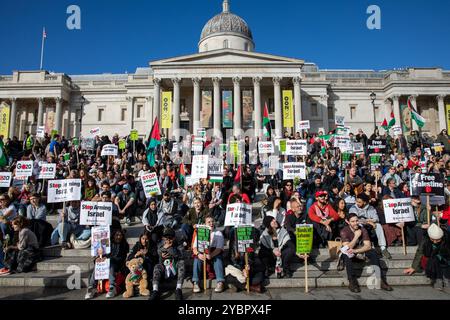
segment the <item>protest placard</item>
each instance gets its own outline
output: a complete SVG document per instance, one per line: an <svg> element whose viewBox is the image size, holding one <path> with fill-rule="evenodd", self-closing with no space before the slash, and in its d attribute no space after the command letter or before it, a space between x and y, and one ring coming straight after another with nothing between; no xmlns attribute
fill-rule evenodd
<svg viewBox="0 0 450 320"><path fill-rule="evenodd" d="M285 154L287 147L287 140L285 139L277 139L280 153Z"/></svg>
<svg viewBox="0 0 450 320"><path fill-rule="evenodd" d="M103 256L111 253L110 232L110 226L97 226L91 228L91 256L95 257L100 255L101 252Z"/></svg>
<svg viewBox="0 0 450 320"><path fill-rule="evenodd" d="M0 175L0 187L3 188L9 188L11 184L12 178L12 173L10 172L1 172Z"/></svg>
<svg viewBox="0 0 450 320"><path fill-rule="evenodd" d="M197 152L203 152L203 142L201 141L193 141L192 144L192 151Z"/></svg>
<svg viewBox="0 0 450 320"><path fill-rule="evenodd" d="M198 178L192 178L192 176L188 175L190 176L186 176L186 185L189 186L194 186L195 184L200 182L200 179Z"/></svg>
<svg viewBox="0 0 450 320"><path fill-rule="evenodd" d="M122 139L120 140L119 141L119 149L122 150L126 149L126 141Z"/></svg>
<svg viewBox="0 0 450 320"><path fill-rule="evenodd" d="M274 155L269 157L269 168L275 170L279 170L280 168L279 156Z"/></svg>
<svg viewBox="0 0 450 320"><path fill-rule="evenodd" d="M217 182L219 183L223 181L223 160L219 158L210 158L208 162L208 169L209 181L215 183L213 182Z"/></svg>
<svg viewBox="0 0 450 320"><path fill-rule="evenodd" d="M134 129L135 130L131 130L130 135L130 141L138 141L139 137L138 132L138 130Z"/></svg>
<svg viewBox="0 0 450 320"><path fill-rule="evenodd" d="M381 159L382 155L380 154L370 154L370 165L371 171L374 171L381 167Z"/></svg>
<svg viewBox="0 0 450 320"><path fill-rule="evenodd" d="M11 186L15 188L20 191L21 191L25 183L27 182L28 178L28 177L24 176L26 177L15 177L13 178Z"/></svg>
<svg viewBox="0 0 450 320"><path fill-rule="evenodd" d="M81 179L68 179L64 180L53 180L49 181L48 186L48 198L47 203L56 203L70 201L79 201L81 198Z"/></svg>
<svg viewBox="0 0 450 320"><path fill-rule="evenodd" d="M210 245L211 229L209 226L203 225L198 225L196 226L197 234L196 232L197 240L197 249L199 253L204 253L209 249Z"/></svg>
<svg viewBox="0 0 450 320"><path fill-rule="evenodd" d="M197 129L196 138L203 142L206 142L207 139L206 134L206 129L202 128L199 128Z"/></svg>
<svg viewBox="0 0 450 320"><path fill-rule="evenodd" d="M290 163L283 163L283 180L292 180L296 178L297 177L301 179L306 179L306 165L305 163L297 162L292 162Z"/></svg>
<svg viewBox="0 0 450 320"><path fill-rule="evenodd" d="M54 179L56 174L56 164L54 163L41 163L39 166L38 180L39 179Z"/></svg>
<svg viewBox="0 0 450 320"><path fill-rule="evenodd" d="M335 118L335 124L338 126L345 126L345 117L343 116L336 115Z"/></svg>
<svg viewBox="0 0 450 320"><path fill-rule="evenodd" d="M193 178L202 179L206 179L208 175L208 168L209 156L207 155L194 155L193 157L192 166L192 170L191 175Z"/></svg>
<svg viewBox="0 0 450 320"><path fill-rule="evenodd" d="M81 202L80 219L80 225L99 226L110 226L112 223L112 209L113 205L112 202L95 202L84 201Z"/></svg>
<svg viewBox="0 0 450 320"><path fill-rule="evenodd" d="M37 126L36 137L39 138L44 138L45 136L45 126L39 126L38 128Z"/></svg>
<svg viewBox="0 0 450 320"><path fill-rule="evenodd" d="M95 148L95 139L93 138L82 138L81 141L81 145L82 149L89 150L94 150Z"/></svg>
<svg viewBox="0 0 450 320"><path fill-rule="evenodd" d="M274 146L272 141L260 141L258 144L258 148L259 154L270 154L274 153Z"/></svg>
<svg viewBox="0 0 450 320"><path fill-rule="evenodd" d="M297 124L297 129L298 131L305 130L309 130L310 128L310 121L308 120L304 120L306 121L299 121Z"/></svg>
<svg viewBox="0 0 450 320"><path fill-rule="evenodd" d="M416 196L425 195L432 196L430 195L439 196L445 196L444 185L444 180L441 174L435 173L423 173L421 174L417 173L411 176L410 185L411 195Z"/></svg>
<svg viewBox="0 0 450 320"><path fill-rule="evenodd" d="M335 148L339 148L342 152L348 151L352 151L352 146L351 141L349 136L335 136L334 139L334 146Z"/></svg>
<svg viewBox="0 0 450 320"><path fill-rule="evenodd" d="M391 199L383 200L384 213L386 221L386 223L393 223L410 222L415 221L415 217L411 203L411 198L401 198L397 199Z"/></svg>
<svg viewBox="0 0 450 320"><path fill-rule="evenodd" d="M235 203L227 205L226 211L225 226L230 226L251 225L252 223L252 206L248 204L244 203Z"/></svg>
<svg viewBox="0 0 450 320"><path fill-rule="evenodd" d="M161 191L158 179L157 173L150 173L148 174L144 174L140 176L141 181L144 191L146 198L148 199L162 194Z"/></svg>
<svg viewBox="0 0 450 320"><path fill-rule="evenodd" d="M305 140L285 140L286 142L286 149L284 153L285 155L298 156L306 156L307 154L307 141ZM281 139L280 142L281 144Z"/></svg>
<svg viewBox="0 0 450 320"><path fill-rule="evenodd" d="M95 128L94 128L89 131L89 134L94 137L97 136L101 135L101 131L99 127Z"/></svg>
<svg viewBox="0 0 450 320"><path fill-rule="evenodd" d="M349 136L350 134L351 128L349 127L343 126L339 126L337 127L336 128L336 135L343 136Z"/></svg>
<svg viewBox="0 0 450 320"><path fill-rule="evenodd" d="M102 258L104 259L96 259L95 264L94 279L97 280L107 280L109 279L110 265L110 259L106 258Z"/></svg>
<svg viewBox="0 0 450 320"><path fill-rule="evenodd" d="M251 224L247 226L240 226L236 228L238 247L238 252L243 253L244 253L248 252L249 248L251 248L254 243L254 228Z"/></svg>
<svg viewBox="0 0 450 320"><path fill-rule="evenodd" d="M352 153L347 152L343 152L345 153L342 153L342 162L343 166L346 166L350 164L351 160Z"/></svg>
<svg viewBox="0 0 450 320"><path fill-rule="evenodd" d="M385 154L386 152L386 140L380 139L375 139L373 140L369 140L368 143L368 151L370 155L370 153L377 154Z"/></svg>
<svg viewBox="0 0 450 320"><path fill-rule="evenodd" d="M15 176L18 177L28 177L33 175L33 161L18 161L16 167Z"/></svg>
<svg viewBox="0 0 450 320"><path fill-rule="evenodd" d="M432 149L433 147L433 149L436 153L440 153L444 152L444 145L443 145L440 143L434 143Z"/></svg>
<svg viewBox="0 0 450 320"><path fill-rule="evenodd" d="M400 136L398 135L402 134L402 129L400 125L396 125L392 126L390 130L390 134L393 136Z"/></svg>
<svg viewBox="0 0 450 320"><path fill-rule="evenodd" d="M352 145L352 149L355 154L365 153L364 152L364 147L363 143L353 143Z"/></svg>
<svg viewBox="0 0 450 320"><path fill-rule="evenodd" d="M310 254L312 250L313 240L313 225L311 224L302 224L300 225L296 225L296 253L299 254Z"/></svg>
<svg viewBox="0 0 450 320"><path fill-rule="evenodd" d="M220 152L222 155L226 153L227 153L228 148L227 144L220 144Z"/></svg>
<svg viewBox="0 0 450 320"><path fill-rule="evenodd" d="M103 146L101 153L101 156L117 156L118 154L118 146L113 144L110 144Z"/></svg>

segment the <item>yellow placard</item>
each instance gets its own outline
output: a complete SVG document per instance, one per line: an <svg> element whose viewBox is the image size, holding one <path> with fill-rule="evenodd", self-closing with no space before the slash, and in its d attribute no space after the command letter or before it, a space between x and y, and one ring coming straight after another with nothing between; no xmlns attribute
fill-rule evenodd
<svg viewBox="0 0 450 320"><path fill-rule="evenodd" d="M282 104L283 112L284 127L287 128L293 128L294 126L294 120L293 99L293 94L292 90L283 90L282 94L283 98Z"/></svg>
<svg viewBox="0 0 450 320"><path fill-rule="evenodd" d="M9 133L10 113L10 108L6 103L2 103L0 106L0 133L4 138L3 142L4 141L9 137Z"/></svg>
<svg viewBox="0 0 450 320"><path fill-rule="evenodd" d="M170 129L171 127L172 103L172 92L170 91L165 91L162 93L161 114L161 128L164 129Z"/></svg>
<svg viewBox="0 0 450 320"><path fill-rule="evenodd" d="M447 126L447 130L450 130L450 104L447 104L446 106L446 110Z"/></svg>

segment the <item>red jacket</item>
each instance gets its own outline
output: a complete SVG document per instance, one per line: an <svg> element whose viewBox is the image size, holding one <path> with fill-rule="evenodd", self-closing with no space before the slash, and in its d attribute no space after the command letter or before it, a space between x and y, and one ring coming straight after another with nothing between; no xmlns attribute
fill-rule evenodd
<svg viewBox="0 0 450 320"><path fill-rule="evenodd" d="M249 197L244 193L241 193L240 195L242 199L242 202L247 204L251 204ZM230 203L230 200L233 195L235 195L235 193L231 193L228 198L227 204L228 203Z"/></svg>
<svg viewBox="0 0 450 320"><path fill-rule="evenodd" d="M446 206L445 210L444 208L442 219L449 221L450 219L450 206Z"/></svg>
<svg viewBox="0 0 450 320"><path fill-rule="evenodd" d="M338 214L329 203L322 211L319 207L316 201L309 209L308 214L309 218L314 222L320 223L323 219L327 219L331 217L334 221L338 221L340 218Z"/></svg>

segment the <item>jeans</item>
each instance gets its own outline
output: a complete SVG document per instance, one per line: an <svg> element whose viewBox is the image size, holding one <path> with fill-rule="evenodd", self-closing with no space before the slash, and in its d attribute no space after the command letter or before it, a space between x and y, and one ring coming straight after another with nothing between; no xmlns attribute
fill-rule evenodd
<svg viewBox="0 0 450 320"><path fill-rule="evenodd" d="M193 233L193 228L188 224L182 224L181 226L181 230L183 233L186 239L188 239L187 242L190 243L192 239Z"/></svg>
<svg viewBox="0 0 450 320"><path fill-rule="evenodd" d="M211 261L213 264L214 271L216 276L216 281L219 282L223 282L225 281L224 277L224 273L223 260L222 254L220 254L212 259ZM199 282L199 275L202 271L203 261L199 259L196 257L195 259L194 257L193 272L192 282L197 283Z"/></svg>
<svg viewBox="0 0 450 320"><path fill-rule="evenodd" d="M52 233L51 238L51 245L57 245L59 241L62 242L67 242L69 234L73 233L76 237L76 240L85 240L89 239L91 235L91 229L86 229L82 226L70 223L64 223L64 233L62 229L63 224L59 223Z"/></svg>
<svg viewBox="0 0 450 320"><path fill-rule="evenodd" d="M405 224L406 228L407 241L407 245L412 246L420 245L422 242L424 234L424 230L420 226L416 226L416 225L416 222L408 223Z"/></svg>
<svg viewBox="0 0 450 320"><path fill-rule="evenodd" d="M373 249L372 249L364 253L367 258L369 259L370 263L370 265L377 267L376 268L375 272L376 276L381 278L381 280L386 281L386 276L382 269L380 265L380 260L375 250ZM350 281L355 279L354 271L353 266L353 258L349 258L347 255L343 254L342 255L346 270L348 279ZM379 275L378 273L379 270Z"/></svg>
<svg viewBox="0 0 450 320"><path fill-rule="evenodd" d="M109 292L112 292L115 288L115 275L116 271L113 265L111 263L109 273ZM98 281L99 280L95 280L95 272L94 270L89 278L88 287L88 289L93 289L96 285L96 281Z"/></svg>
<svg viewBox="0 0 450 320"><path fill-rule="evenodd" d="M0 249L0 269L4 268L4 263L3 265L4 259L4 253L3 249ZM0 244L1 246L1 241Z"/></svg>
<svg viewBox="0 0 450 320"><path fill-rule="evenodd" d="M273 253L273 249L262 246L261 245L259 253L259 257L266 268L266 270L274 269L276 265L276 257ZM282 267L285 270L290 270L290 266L293 258L295 254L295 246L292 241L288 241L281 251Z"/></svg>

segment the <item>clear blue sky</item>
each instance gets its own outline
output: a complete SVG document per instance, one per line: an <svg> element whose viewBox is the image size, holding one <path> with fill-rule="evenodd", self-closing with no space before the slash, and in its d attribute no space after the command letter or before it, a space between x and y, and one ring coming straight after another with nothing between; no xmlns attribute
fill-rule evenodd
<svg viewBox="0 0 450 320"><path fill-rule="evenodd" d="M202 28L209 19L222 10L222 0L132 0L128 1L96 0L17 0L11 1L1 0L0 5L2 20L0 31L2 46L0 50L0 74L11 74L13 70L34 70L39 68L42 26L46 27L48 36L46 44L44 69L72 74L116 73L134 72L137 66L148 66L149 61L197 52L197 46ZM450 0L319 0L311 1L287 0L283 1L261 0L231 0L231 11L243 17L252 29L256 46L256 51L297 58L316 63L323 69L371 69L380 70L412 66L423 67L439 66L450 70ZM382 29L371 31L366 28L367 8L371 3L381 7ZM70 31L66 28L67 8L71 3L81 7L81 30Z"/></svg>

